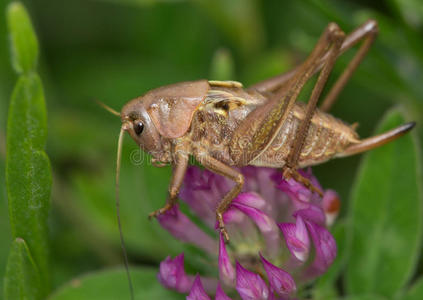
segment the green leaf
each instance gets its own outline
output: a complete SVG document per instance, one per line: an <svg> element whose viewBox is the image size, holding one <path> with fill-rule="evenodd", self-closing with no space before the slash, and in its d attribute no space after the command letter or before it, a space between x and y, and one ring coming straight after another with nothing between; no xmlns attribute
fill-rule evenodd
<svg viewBox="0 0 423 300"><path fill-rule="evenodd" d="M353 190L349 215L348 233L350 254L346 274L346 288L349 293L374 293L387 296L395 295L407 282L415 268L420 251L422 228L422 202L420 185L421 181L421 162L415 138L412 132L393 142L369 152L363 159ZM394 110L387 114L377 132L380 133L404 123L404 119L398 111Z"/></svg>
<svg viewBox="0 0 423 300"><path fill-rule="evenodd" d="M342 298L344 300L383 300L387 298L385 298L380 296L367 294L365 295L353 295Z"/></svg>
<svg viewBox="0 0 423 300"><path fill-rule="evenodd" d="M6 300L35 299L44 299L45 293L42 289L42 285L39 271L24 240L20 238L16 238L13 242L10 250L6 272L6 275L4 283L4 296Z"/></svg>
<svg viewBox="0 0 423 300"><path fill-rule="evenodd" d="M7 202L5 180L5 162L3 159L3 153L0 153L0 241L3 241L0 250L0 295L3 295L3 284L1 284L1 281L3 281L4 273L6 269L7 261L10 245L7 241L11 241L10 224L8 216ZM4 145L0 145L1 148Z"/></svg>
<svg viewBox="0 0 423 300"><path fill-rule="evenodd" d="M8 193L9 212L12 234L14 238L20 237L26 241L45 284L48 282L47 269L47 219L51 186L51 175L49 159L43 150L46 140L46 110L41 82L38 76L33 73L21 76L13 92L10 105L7 132L6 182Z"/></svg>
<svg viewBox="0 0 423 300"><path fill-rule="evenodd" d="M110 270L92 273L72 280L71 282L66 284L50 296L48 300L72 300L76 299L81 300L104 300L127 299L130 297L127 277L124 269L119 269L115 270ZM135 299L185 299L184 295L167 290L157 281L157 269L149 268L131 268L130 270L134 289Z"/></svg>
<svg viewBox="0 0 423 300"><path fill-rule="evenodd" d="M417 281L408 291L405 296L400 299L403 300L419 300L423 299L423 277L417 280Z"/></svg>
<svg viewBox="0 0 423 300"><path fill-rule="evenodd" d="M37 63L38 53L38 42L32 26L31 21L25 8L20 2L13 2L8 6L7 15L7 20L10 34L12 57L12 64L17 73L26 73L35 69Z"/></svg>

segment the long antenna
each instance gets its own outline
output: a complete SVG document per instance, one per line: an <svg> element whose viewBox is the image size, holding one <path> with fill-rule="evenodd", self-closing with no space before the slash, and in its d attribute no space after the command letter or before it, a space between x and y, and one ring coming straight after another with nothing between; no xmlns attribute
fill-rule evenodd
<svg viewBox="0 0 423 300"><path fill-rule="evenodd" d="M122 149L123 135L126 128L124 123L120 131L118 142L117 156L116 171L116 205L117 219L120 237L121 246L124 259L124 262L128 280L131 298L133 300L134 300L134 294L132 282L129 270L129 265L128 260L123 234L121 223L120 214L119 186L120 169L121 161L121 155Z"/></svg>
<svg viewBox="0 0 423 300"><path fill-rule="evenodd" d="M94 100L96 103L111 113L115 115L120 117L120 113L115 110L107 105L98 100Z"/></svg>

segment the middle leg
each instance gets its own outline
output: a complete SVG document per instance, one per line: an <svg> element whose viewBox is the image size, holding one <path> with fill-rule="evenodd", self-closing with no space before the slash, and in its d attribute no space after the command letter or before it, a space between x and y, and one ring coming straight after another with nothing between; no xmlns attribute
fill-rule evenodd
<svg viewBox="0 0 423 300"><path fill-rule="evenodd" d="M212 157L206 154L201 154L207 152L205 151L200 154L196 154L196 159L206 168L216 173L224 176L234 181L236 184L224 197L219 203L216 209L216 220L217 220L220 232L221 232L226 240L229 241L229 237L224 225L223 215L229 207L233 199L241 192L244 182L244 177L241 173L227 165Z"/></svg>

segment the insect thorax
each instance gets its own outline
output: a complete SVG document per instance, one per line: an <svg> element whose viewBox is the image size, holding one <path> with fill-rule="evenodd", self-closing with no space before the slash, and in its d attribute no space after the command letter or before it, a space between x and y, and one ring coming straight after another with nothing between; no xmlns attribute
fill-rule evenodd
<svg viewBox="0 0 423 300"><path fill-rule="evenodd" d="M208 93L202 104L196 112L191 125L190 136L194 146L197 146L207 150L209 154L223 162L233 165L233 161L230 158L228 146L234 132L238 126L252 110L266 101L266 98L257 93L249 93L239 87L213 87Z"/></svg>

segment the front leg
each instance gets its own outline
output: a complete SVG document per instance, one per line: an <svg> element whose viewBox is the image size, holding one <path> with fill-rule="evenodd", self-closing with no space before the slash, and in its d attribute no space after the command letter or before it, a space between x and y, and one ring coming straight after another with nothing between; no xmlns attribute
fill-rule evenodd
<svg viewBox="0 0 423 300"><path fill-rule="evenodd" d="M221 232L226 240L229 241L229 236L225 228L224 220L223 219L223 215L229 207L233 199L241 192L244 182L244 177L241 173L227 165L216 159L212 157L207 154L196 154L196 159L206 168L216 173L224 176L234 181L236 184L224 197L219 203L216 209L216 219L218 223L220 232Z"/></svg>
<svg viewBox="0 0 423 300"><path fill-rule="evenodd" d="M188 154L183 151L178 151L175 155L173 171L171 179L168 190L168 195L167 202L165 206L149 214L149 218L156 217L164 213L170 209L176 204L178 197L179 191L183 181L188 165L189 158Z"/></svg>

